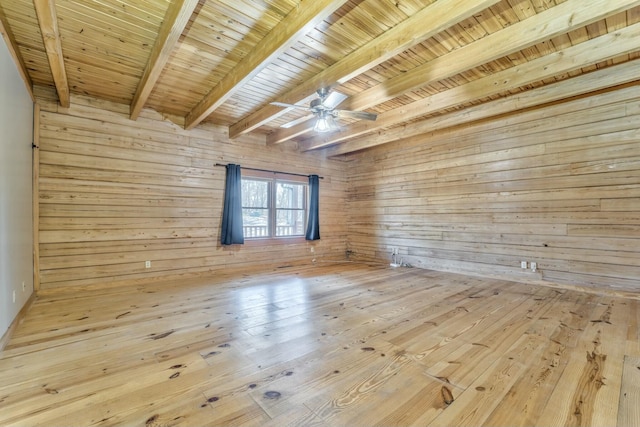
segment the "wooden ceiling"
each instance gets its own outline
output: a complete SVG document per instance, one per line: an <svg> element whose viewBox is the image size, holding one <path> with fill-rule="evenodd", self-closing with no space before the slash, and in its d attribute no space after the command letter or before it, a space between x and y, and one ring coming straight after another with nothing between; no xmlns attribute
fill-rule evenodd
<svg viewBox="0 0 640 427"><path fill-rule="evenodd" d="M343 154L441 128L582 95L620 85L637 84L640 77L640 0L176 0L0 0L0 30L28 86L53 86L63 107L70 104L70 94L81 94L129 105L133 121L144 107L159 111L189 129L206 120L228 127L232 138L248 132L266 133L269 144L295 140L300 150L326 149L329 155ZM379 114L376 121L341 120L341 131L321 135L312 131L313 119L286 129L280 126L305 116L308 112L269 105L273 101L308 105L317 88L328 86L349 96L338 108L370 111Z"/></svg>

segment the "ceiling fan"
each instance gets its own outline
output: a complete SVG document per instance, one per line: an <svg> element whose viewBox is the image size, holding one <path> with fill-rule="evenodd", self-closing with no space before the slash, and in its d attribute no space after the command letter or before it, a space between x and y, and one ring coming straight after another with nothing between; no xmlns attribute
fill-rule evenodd
<svg viewBox="0 0 640 427"><path fill-rule="evenodd" d="M318 98L311 100L309 107L298 105L279 102L272 102L271 105L289 108L303 109L312 113L317 118L314 127L314 131L321 132L329 132L339 130L339 126L335 119L342 117L375 121L377 117L377 114L361 111L340 110L335 108L348 96L336 91L331 91L328 87L317 89ZM288 128L307 120L310 116L306 116L280 126L284 128Z"/></svg>

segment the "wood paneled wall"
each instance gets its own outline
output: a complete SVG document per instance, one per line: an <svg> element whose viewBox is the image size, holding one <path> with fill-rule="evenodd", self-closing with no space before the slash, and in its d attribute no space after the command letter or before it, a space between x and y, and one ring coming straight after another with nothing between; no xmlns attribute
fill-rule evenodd
<svg viewBox="0 0 640 427"><path fill-rule="evenodd" d="M466 126L399 141L353 155L348 170L348 249L352 252L351 259L375 260L390 263L392 248L397 247L404 262L419 267L536 282L537 281L640 292L640 87L633 86L585 98ZM537 262L539 271L521 270L520 261Z"/></svg>
<svg viewBox="0 0 640 427"><path fill-rule="evenodd" d="M632 86L590 97L399 141L349 156L346 162L325 159L322 153L299 154L289 146L266 146L263 137L252 136L230 141L222 128L209 125L188 131L147 109L137 121L128 120L128 107L76 96L67 110L48 100L45 92L37 90L40 106L40 274L42 291L135 284L158 280L216 274L228 268L271 267L329 259L342 259L347 248L353 260L391 262L391 248L398 248L401 260L418 267L535 282L545 282L639 292L640 260L640 87ZM321 241L314 243L301 242L224 248L218 243L225 169L212 167L216 162L325 175L321 185ZM520 261L539 263L537 272L520 269ZM151 260L152 268L145 270L145 260Z"/></svg>
<svg viewBox="0 0 640 427"><path fill-rule="evenodd" d="M46 99L47 92L37 93L40 105L40 175L39 180L40 220L40 266L41 290L47 292L71 287L86 288L119 285L131 285L156 280L215 274L227 268L273 267L329 258L344 259L346 247L346 225L340 213L345 202L346 183L343 163L333 160L326 160L322 154L300 154L292 147L268 147L263 136L250 136L230 141L224 128L208 125L188 131L150 110L145 110L137 121L128 120L128 106L107 103L84 97L73 97L70 108L65 109ZM222 247L219 242L225 169L213 166L216 162L306 174L317 173L325 176L321 183L321 240L313 243L302 241L269 245L249 243L243 246ZM151 269L144 268L146 260L151 260Z"/></svg>

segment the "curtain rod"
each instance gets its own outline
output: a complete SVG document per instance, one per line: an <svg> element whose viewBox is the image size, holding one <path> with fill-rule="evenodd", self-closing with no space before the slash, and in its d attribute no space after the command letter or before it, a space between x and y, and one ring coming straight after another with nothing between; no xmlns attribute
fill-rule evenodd
<svg viewBox="0 0 640 427"><path fill-rule="evenodd" d="M295 173L290 173L286 172L278 171L263 169L244 167L241 166L241 169L263 172L273 173L289 175L296 176L309 177L310 175L301 174ZM213 165L219 167L225 167L228 165L224 164L217 163ZM324 179L324 177L320 176L319 175L319 179Z"/></svg>

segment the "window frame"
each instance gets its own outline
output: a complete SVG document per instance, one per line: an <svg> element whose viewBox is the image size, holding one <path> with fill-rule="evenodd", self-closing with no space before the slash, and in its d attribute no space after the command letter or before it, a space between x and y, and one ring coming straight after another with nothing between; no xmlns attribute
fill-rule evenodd
<svg viewBox="0 0 640 427"><path fill-rule="evenodd" d="M249 237L245 234L245 243L255 244L290 243L297 241L305 241L305 236L308 220L309 200L310 194L308 181L308 177L257 171L250 171L242 174L242 180L247 180L260 181L268 183L267 191L268 195L267 211L268 213L268 236L263 236ZM303 208L277 208L277 184L288 183L298 185L302 185L304 189L303 202ZM302 233L298 235L291 235L277 236L277 215L279 211L302 211L304 223ZM243 213L245 208L256 208L242 205ZM246 226L243 223L243 234Z"/></svg>

